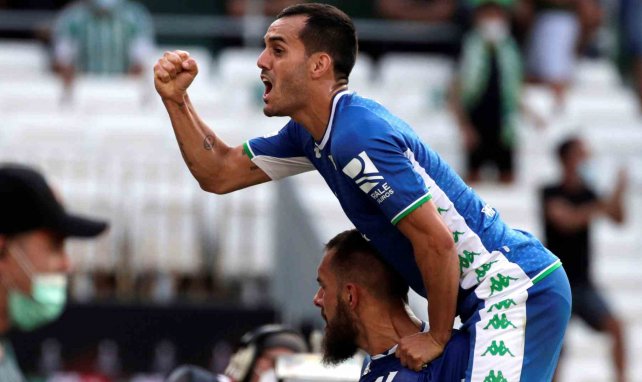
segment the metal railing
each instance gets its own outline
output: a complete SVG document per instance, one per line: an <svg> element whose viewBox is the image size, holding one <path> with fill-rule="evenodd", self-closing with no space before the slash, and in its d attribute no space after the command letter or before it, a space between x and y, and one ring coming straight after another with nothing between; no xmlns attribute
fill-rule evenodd
<svg viewBox="0 0 642 382"><path fill-rule="evenodd" d="M233 17L213 15L165 15L155 14L153 20L157 36L164 37L222 38L237 37L243 38L251 46L261 41L264 33L273 18L260 16ZM444 43L453 42L460 37L461 31L459 26L449 23L430 23L380 20L368 19L356 19L355 23L360 41L377 42L436 43ZM29 32L49 27L59 12L50 11L3 10L0 13L0 32Z"/></svg>

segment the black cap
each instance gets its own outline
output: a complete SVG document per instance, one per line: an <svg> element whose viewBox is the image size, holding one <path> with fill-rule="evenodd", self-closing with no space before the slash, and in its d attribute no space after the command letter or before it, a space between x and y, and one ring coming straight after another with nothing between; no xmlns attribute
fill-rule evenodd
<svg viewBox="0 0 642 382"><path fill-rule="evenodd" d="M81 237L93 237L104 231L107 227L107 222L99 220L91 219L67 213L64 208L58 200L42 175L33 169L25 166L13 164L1 164L0 169L0 234L14 234L29 231L35 229L47 228L64 236Z"/></svg>

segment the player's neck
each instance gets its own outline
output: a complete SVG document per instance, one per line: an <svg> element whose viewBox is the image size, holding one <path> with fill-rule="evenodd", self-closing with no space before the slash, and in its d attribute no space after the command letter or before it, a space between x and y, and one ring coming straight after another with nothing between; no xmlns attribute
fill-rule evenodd
<svg viewBox="0 0 642 382"><path fill-rule="evenodd" d="M399 343L400 338L417 333L421 330L421 325L412 319L408 314L402 305L391 308L381 309L381 307L373 309L367 316L372 319L361 320L361 324L360 347L370 355L376 355L386 352Z"/></svg>
<svg viewBox="0 0 642 382"><path fill-rule="evenodd" d="M327 86L319 87L317 93L311 95L310 100L307 107L291 116L295 121L305 128L312 136L316 142L321 142L328 126L332 110L333 102L336 95L342 91L347 90L347 81L330 82Z"/></svg>

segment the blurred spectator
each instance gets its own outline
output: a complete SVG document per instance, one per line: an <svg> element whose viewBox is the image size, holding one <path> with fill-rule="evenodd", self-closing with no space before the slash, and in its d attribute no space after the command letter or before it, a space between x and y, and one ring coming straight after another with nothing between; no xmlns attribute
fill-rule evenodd
<svg viewBox="0 0 642 382"><path fill-rule="evenodd" d="M424 0L377 0L378 13L382 16L387 18L394 19L429 22L444 22L451 21L455 14L457 9L457 2L453 0L432 0L428 1Z"/></svg>
<svg viewBox="0 0 642 382"><path fill-rule="evenodd" d="M485 163L489 162L495 165L499 171L500 182L509 183L513 181L515 130L515 120L519 111L522 82L522 66L519 48L510 33L509 10L510 0L474 0L474 27L465 37L463 45L459 76L455 79L451 94L451 105L459 124L467 153L468 182L480 181L480 170Z"/></svg>
<svg viewBox="0 0 642 382"><path fill-rule="evenodd" d="M550 86L553 91L558 109L564 108L566 90L572 80L578 50L591 39L601 21L601 10L596 0L525 0L525 21L532 24L527 49L527 69L530 80L537 83L542 83Z"/></svg>
<svg viewBox="0 0 642 382"><path fill-rule="evenodd" d="M620 46L620 55L621 63L626 75L632 77L635 90L638 96L641 112L642 110L642 0L621 0L619 11L619 25L620 29L619 34L621 39Z"/></svg>
<svg viewBox="0 0 642 382"><path fill-rule="evenodd" d="M275 0L265 1L243 0L227 0L227 10L229 15L238 17L248 14L255 14L269 16L275 16L282 10L288 6L302 2L295 0Z"/></svg>
<svg viewBox="0 0 642 382"><path fill-rule="evenodd" d="M224 375L216 376L201 368L194 366L182 366L175 370L168 378L168 382L220 381L225 382L253 382L276 381L276 376L274 372L276 361L279 356L307 352L307 345L304 339L298 332L280 325L263 325L247 333L241 338L239 348L232 357Z"/></svg>
<svg viewBox="0 0 642 382"><path fill-rule="evenodd" d="M138 75L142 73L146 58L151 54L154 44L154 34L151 16L142 5L128 0L79 0L64 8L55 23L53 40L54 48L54 66L68 86L72 83L75 73L108 74L128 74Z"/></svg>
<svg viewBox="0 0 642 382"><path fill-rule="evenodd" d="M562 143L557 150L562 169L562 179L559 184L548 187L543 190L544 219L547 244L548 248L562 260L572 288L572 312L588 324L592 329L609 334L613 341L612 355L618 382L625 382L625 359L622 326L618 319L614 316L606 301L598 291L590 277L590 224L593 219L600 216L606 216L619 223L624 220L623 197L627 182L624 171L620 173L613 193L610 198L599 198L591 188L589 153L583 141L577 138L571 138Z"/></svg>
<svg viewBox="0 0 642 382"><path fill-rule="evenodd" d="M14 165L2 165L0 171L0 253L0 381L25 381L19 369L10 343L4 336L13 326L25 331L31 331L57 319L63 311L66 300L67 274L70 269L70 263L64 248L64 240L69 236L94 237L106 229L106 223L67 214L42 176L30 168Z"/></svg>

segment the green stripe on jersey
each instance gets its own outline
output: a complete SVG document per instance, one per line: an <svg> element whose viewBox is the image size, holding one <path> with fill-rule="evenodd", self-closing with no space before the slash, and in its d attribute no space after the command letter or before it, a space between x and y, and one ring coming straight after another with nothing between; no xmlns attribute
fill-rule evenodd
<svg viewBox="0 0 642 382"><path fill-rule="evenodd" d="M395 225L409 214L425 203L432 199L432 194L428 193L417 200L403 210L392 219L392 224Z"/></svg>
<svg viewBox="0 0 642 382"><path fill-rule="evenodd" d="M540 281L546 277L551 273L563 265L560 260L557 260L556 262L552 264L547 268L545 269L531 281L533 282L531 283L535 284Z"/></svg>
<svg viewBox="0 0 642 382"><path fill-rule="evenodd" d="M254 158L254 154L253 154L251 149L249 145L249 142L245 142L243 145L243 149L247 156L251 159L253 159Z"/></svg>

